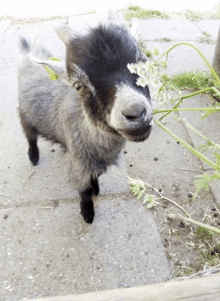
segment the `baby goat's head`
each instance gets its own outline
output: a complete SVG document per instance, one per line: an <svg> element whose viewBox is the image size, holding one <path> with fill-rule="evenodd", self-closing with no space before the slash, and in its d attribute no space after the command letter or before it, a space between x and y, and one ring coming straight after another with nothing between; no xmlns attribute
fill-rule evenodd
<svg viewBox="0 0 220 301"><path fill-rule="evenodd" d="M39 60L32 56L31 58L34 62L49 66L61 79L63 79L75 88L84 105L85 111L92 123L100 126L105 130L121 136L125 139L138 142L147 139L151 131L152 109L149 89L148 86L144 88L136 84L138 76L130 72L127 65L131 63L137 63L140 61L146 61L146 58L138 46L136 40L126 28L118 23L112 23L110 22L105 25L100 25L95 28L91 28L88 33L82 36L74 33L70 28L63 26L56 28L57 34L66 46L66 62L60 62L51 60L43 61Z"/></svg>

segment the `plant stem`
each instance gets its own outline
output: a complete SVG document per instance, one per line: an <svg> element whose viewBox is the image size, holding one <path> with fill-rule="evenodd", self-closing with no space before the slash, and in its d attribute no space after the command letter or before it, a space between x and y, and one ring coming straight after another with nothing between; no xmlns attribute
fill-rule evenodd
<svg viewBox="0 0 220 301"><path fill-rule="evenodd" d="M216 170L218 171L219 170L218 165L217 165L206 157L201 153L190 145L185 141L180 138L167 128L158 121L156 120L154 120L156 124L160 127L171 136L176 140L178 141L185 147L189 150L195 155L205 162L209 164L211 166Z"/></svg>
<svg viewBox="0 0 220 301"><path fill-rule="evenodd" d="M146 185L155 191L160 195L161 199L164 199L172 203L178 207L180 209L190 218L190 214L182 207L174 201L168 198L163 196L158 190L151 185L145 182L144 182Z"/></svg>
<svg viewBox="0 0 220 301"><path fill-rule="evenodd" d="M209 107L205 108L189 108L177 109L173 108L175 109L159 110L154 110L153 114L157 114L167 112L171 112L169 113L173 112L186 111L207 111L220 112L220 108L212 108ZM162 118L163 118L166 116L164 115ZM161 121L161 118L160 119Z"/></svg>
<svg viewBox="0 0 220 301"><path fill-rule="evenodd" d="M179 101L173 108L173 110L178 108L184 99L190 98L196 96L200 94L205 93L212 90L213 91L217 94L216 95L220 96L220 92L214 87L208 87L210 88L206 88L202 90L200 90L198 91L185 96L182 96ZM173 111L171 110L166 110L167 113L160 118L160 121L165 117L171 113ZM161 112L161 113L164 111L159 111L155 110L154 113L155 114L157 114ZM178 99L179 98L175 99L178 100ZM214 109L217 110L219 109ZM196 110L195 108L194 110Z"/></svg>
<svg viewBox="0 0 220 301"><path fill-rule="evenodd" d="M179 214L169 214L168 216L172 219L178 219L188 222L192 223L196 225L204 228L211 231L216 233L219 234L220 234L220 229L216 228L217 227L210 226L194 220L190 218L185 217Z"/></svg>

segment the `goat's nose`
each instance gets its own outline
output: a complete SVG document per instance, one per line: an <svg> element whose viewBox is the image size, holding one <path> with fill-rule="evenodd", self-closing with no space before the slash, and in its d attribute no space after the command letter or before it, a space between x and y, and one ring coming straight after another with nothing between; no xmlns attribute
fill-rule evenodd
<svg viewBox="0 0 220 301"><path fill-rule="evenodd" d="M144 117L146 114L146 109L145 105L141 103L142 104L133 103L131 104L130 104L122 110L122 114L130 121L134 121L139 118Z"/></svg>

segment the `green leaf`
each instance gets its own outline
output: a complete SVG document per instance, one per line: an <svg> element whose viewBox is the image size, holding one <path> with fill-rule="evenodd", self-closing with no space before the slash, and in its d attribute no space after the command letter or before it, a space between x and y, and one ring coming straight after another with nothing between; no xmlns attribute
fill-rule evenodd
<svg viewBox="0 0 220 301"><path fill-rule="evenodd" d="M50 57L49 60L57 61L62 62L62 60L56 57Z"/></svg>
<svg viewBox="0 0 220 301"><path fill-rule="evenodd" d="M47 66L44 67L49 76L50 79L53 80L57 80L59 78L57 74ZM62 60L58 59L60 58L54 57L50 57L49 60L62 62Z"/></svg>
<svg viewBox="0 0 220 301"><path fill-rule="evenodd" d="M215 113L215 111L211 110L207 110L205 114L204 113L200 119L201 120L202 120L207 117L213 113Z"/></svg>
<svg viewBox="0 0 220 301"><path fill-rule="evenodd" d="M48 74L50 79L53 80L57 80L59 78L58 75L47 66L44 66L45 69Z"/></svg>
<svg viewBox="0 0 220 301"><path fill-rule="evenodd" d="M220 154L215 152L216 153L212 153L215 155L216 159L216 163L218 171L220 171Z"/></svg>
<svg viewBox="0 0 220 301"><path fill-rule="evenodd" d="M148 203L147 206L148 209L150 209L157 206L159 203L157 202L155 197L151 195L145 194L145 195L144 199L143 204Z"/></svg>
<svg viewBox="0 0 220 301"><path fill-rule="evenodd" d="M159 55L159 49L156 47L153 52L154 55Z"/></svg>
<svg viewBox="0 0 220 301"><path fill-rule="evenodd" d="M210 190L209 189L209 185L211 181L213 176L205 173L202 175L196 176L200 178L200 179L195 181L196 188L200 190L202 189L206 191Z"/></svg>
<svg viewBox="0 0 220 301"><path fill-rule="evenodd" d="M136 179L128 178L128 181L130 185L130 189L133 195L138 197L136 198L139 199L144 195L144 194L146 187L145 189L145 185L144 182L139 179Z"/></svg>
<svg viewBox="0 0 220 301"><path fill-rule="evenodd" d="M210 175L205 173L202 175L196 176L201 179L195 181L196 189L195 195L193 196L192 200L194 201L196 197L201 190L208 191L211 181L215 180L216 179L220 179L220 172L219 174L218 172L213 175Z"/></svg>

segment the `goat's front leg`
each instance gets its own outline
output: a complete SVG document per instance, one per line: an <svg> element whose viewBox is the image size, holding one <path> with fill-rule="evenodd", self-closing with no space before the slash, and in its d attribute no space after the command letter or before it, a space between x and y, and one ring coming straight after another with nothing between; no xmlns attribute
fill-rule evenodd
<svg viewBox="0 0 220 301"><path fill-rule="evenodd" d="M99 185L98 178L92 176L91 179L91 185L93 189L94 194L96 197L99 193Z"/></svg>
<svg viewBox="0 0 220 301"><path fill-rule="evenodd" d="M92 223L94 218L95 212L94 213L94 208L92 198L92 194L93 196L94 191L92 186L90 186L81 192L80 193L81 200L80 205L81 209L81 213L86 223Z"/></svg>

